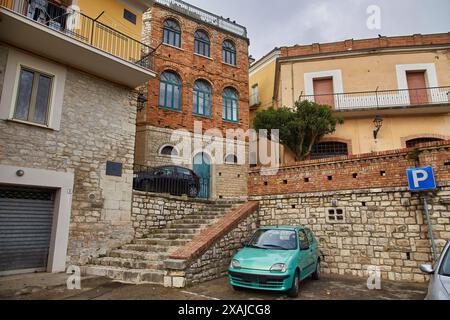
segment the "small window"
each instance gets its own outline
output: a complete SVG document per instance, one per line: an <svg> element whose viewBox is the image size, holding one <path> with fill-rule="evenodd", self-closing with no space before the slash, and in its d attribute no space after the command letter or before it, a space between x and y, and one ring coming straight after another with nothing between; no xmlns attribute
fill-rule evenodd
<svg viewBox="0 0 450 320"><path fill-rule="evenodd" d="M434 142L443 141L443 139L435 138L419 138L415 139L409 140L406 142L406 147L409 148L413 148L423 143L430 143Z"/></svg>
<svg viewBox="0 0 450 320"><path fill-rule="evenodd" d="M238 159L236 155L232 154L228 155L225 159L225 163L228 164L236 164L238 163Z"/></svg>
<svg viewBox="0 0 450 320"><path fill-rule="evenodd" d="M328 211L327 218L328 222L333 223L340 223L345 222L345 213L343 209L329 209Z"/></svg>
<svg viewBox="0 0 450 320"><path fill-rule="evenodd" d="M25 121L36 123L36 124L47 125L48 123L49 108L50 104L53 81L53 77L33 70L22 67L20 71L19 81L15 106L14 117L15 119Z"/></svg>
<svg viewBox="0 0 450 320"><path fill-rule="evenodd" d="M310 245L309 240L308 242L308 237L306 235L304 231L299 231L298 236L299 236L299 240L300 248L304 249L309 247Z"/></svg>
<svg viewBox="0 0 450 320"><path fill-rule="evenodd" d="M223 119L227 121L234 122L239 122L239 106L238 95L235 89L231 88L226 88L223 93L222 97L223 101Z"/></svg>
<svg viewBox="0 0 450 320"><path fill-rule="evenodd" d="M134 24L138 23L137 22L137 16L131 12L126 9L124 9L124 16L123 14L124 19L125 19Z"/></svg>
<svg viewBox="0 0 450 320"><path fill-rule="evenodd" d="M164 21L163 30L163 42L166 44L174 46L180 48L181 46L181 29L177 21L173 19L168 19Z"/></svg>
<svg viewBox="0 0 450 320"><path fill-rule="evenodd" d="M260 104L259 97L259 87L258 85L254 85L251 90L250 103L250 105L251 107L256 106Z"/></svg>
<svg viewBox="0 0 450 320"><path fill-rule="evenodd" d="M205 31L199 30L195 33L195 53L196 53L203 56L210 57L210 39L208 35Z"/></svg>
<svg viewBox="0 0 450 320"><path fill-rule="evenodd" d="M237 62L236 61L236 50L235 46L233 42L229 40L227 40L223 42L223 62L231 65L236 66Z"/></svg>
<svg viewBox="0 0 450 320"><path fill-rule="evenodd" d="M322 159L340 156L347 156L348 154L348 147L346 143L336 142L322 142L315 145L314 146L311 153L310 157L314 160L318 159Z"/></svg>
<svg viewBox="0 0 450 320"><path fill-rule="evenodd" d="M314 242L314 238L310 229L306 229L306 232L309 243L313 244L312 243Z"/></svg>
<svg viewBox="0 0 450 320"><path fill-rule="evenodd" d="M178 152L177 151L174 147L170 146L166 146L161 150L160 154L164 156L178 156Z"/></svg>

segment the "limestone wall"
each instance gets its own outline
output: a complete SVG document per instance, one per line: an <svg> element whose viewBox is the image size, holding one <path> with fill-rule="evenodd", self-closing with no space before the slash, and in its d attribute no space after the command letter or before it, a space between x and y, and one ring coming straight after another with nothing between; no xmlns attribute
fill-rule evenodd
<svg viewBox="0 0 450 320"><path fill-rule="evenodd" d="M320 248L325 256L322 265L325 273L359 276L366 277L368 266L380 267L384 279L422 282L427 279L419 269L419 264L432 262L431 244L428 238L428 231L421 198L416 194L412 194L405 188L381 188L360 190L307 193L272 196L252 197L252 200L259 200L260 206L259 218L261 225L302 225L311 227L318 239ZM440 252L450 236L450 183L441 186L440 191L430 195L430 205L434 235Z"/></svg>
<svg viewBox="0 0 450 320"><path fill-rule="evenodd" d="M129 89L67 67L67 76L62 108L61 129L58 131L26 124L0 120L0 164L75 173L68 253L68 262L78 264L85 263L91 255L97 256L112 248L122 245L130 241L134 234L131 222L131 208L136 112L136 96ZM108 160L123 163L123 175L119 177L106 176L106 164ZM8 47L0 47L0 79L3 79Z"/></svg>
<svg viewBox="0 0 450 320"><path fill-rule="evenodd" d="M153 230L163 228L172 221L183 219L185 216L190 215L206 207L209 202L197 199L191 199L184 197L167 196L156 194L134 191L133 194L133 200L132 219L135 232L135 238L141 238L149 234Z"/></svg>

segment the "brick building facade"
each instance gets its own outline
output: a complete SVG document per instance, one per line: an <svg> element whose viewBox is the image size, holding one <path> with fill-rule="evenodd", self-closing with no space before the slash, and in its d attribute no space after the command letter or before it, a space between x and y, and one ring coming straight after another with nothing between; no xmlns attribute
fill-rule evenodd
<svg viewBox="0 0 450 320"><path fill-rule="evenodd" d="M211 23L206 23L194 14L189 14L177 7L157 3L144 16L144 29L143 42L149 44L156 49L155 69L159 76L148 84L148 106L138 114L136 150L136 164L154 167L173 163L171 155L164 154L163 149L177 147L171 139L174 130L184 130L192 134L196 123L202 126L202 133L211 129L219 129L224 138L226 131L240 129L246 132L249 126L248 91L248 49L249 41L244 28L227 21L230 25L239 29L242 33L228 31ZM227 154L224 147L222 159L214 159L211 168L209 198L215 199L236 197L246 195L246 164L226 163L222 164L227 156L233 160L233 154ZM214 158L218 154L210 154L204 148L208 145L200 137L192 135L192 155L182 154L187 160L182 165L192 169L192 159L202 151ZM226 116L224 110L224 94L228 91L235 92L238 108L231 118ZM223 54L225 43L231 43L235 49L235 59L225 62ZM198 101L195 91L200 84L208 92L206 98L202 95ZM204 37L201 43L206 44L200 52L196 40L199 31ZM167 84L167 73L176 83L176 89L169 83L170 89L160 87ZM238 144L243 144L247 148L244 138L240 138ZM215 16L191 6L205 15ZM181 156L182 151L175 148L175 154ZM195 145L194 140L202 146L200 150ZM220 140L229 144L235 141ZM174 37L170 39L169 30ZM205 111L202 107L210 109Z"/></svg>

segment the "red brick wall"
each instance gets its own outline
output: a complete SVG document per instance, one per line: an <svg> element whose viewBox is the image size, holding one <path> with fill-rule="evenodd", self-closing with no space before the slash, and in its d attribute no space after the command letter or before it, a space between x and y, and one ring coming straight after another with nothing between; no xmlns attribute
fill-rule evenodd
<svg viewBox="0 0 450 320"><path fill-rule="evenodd" d="M249 195L258 196L330 191L394 187L402 187L407 186L406 169L422 166L433 166L437 181L450 181L450 140L436 143L423 144L420 148L419 163L408 155L416 149L406 149L362 155L329 159L309 161L281 167L276 175L266 176L260 174L260 168L250 172L248 182ZM309 178L309 182L305 182L305 178Z"/></svg>
<svg viewBox="0 0 450 320"><path fill-rule="evenodd" d="M371 39L355 40L348 40L339 42L307 45L288 47L282 47L281 52L283 57L303 56L324 53L331 53L346 52L350 49L354 51L359 50L390 48L409 46L427 45L446 44L450 44L450 33L444 33L440 34L434 34L424 35L418 34L409 36L385 37Z"/></svg>
<svg viewBox="0 0 450 320"><path fill-rule="evenodd" d="M137 125L145 124L173 129L185 129L192 131L194 127L194 121L203 121L203 129L218 128L222 130L241 128L247 130L249 125L248 63L248 40L219 30L208 25L186 17L159 5L155 4L152 9L150 44L155 48L163 41L163 21L169 17L176 19L180 24L182 31L182 50L165 45L160 45L156 53L155 68L158 74L157 78L149 83L149 102L146 111L141 113ZM182 79L183 84L182 101L182 112L169 111L158 108L159 84L159 74L166 70L172 70L178 73ZM213 92L213 100L212 104L213 118L207 119L193 115L193 96L192 89L194 82L199 79L205 79L211 83ZM224 88L229 86L233 87L239 92L239 124L228 123L222 120L222 92ZM211 40L211 59L194 55L194 34L199 28L208 32ZM230 66L222 63L222 44L225 39L230 39L235 43L237 51L237 67Z"/></svg>

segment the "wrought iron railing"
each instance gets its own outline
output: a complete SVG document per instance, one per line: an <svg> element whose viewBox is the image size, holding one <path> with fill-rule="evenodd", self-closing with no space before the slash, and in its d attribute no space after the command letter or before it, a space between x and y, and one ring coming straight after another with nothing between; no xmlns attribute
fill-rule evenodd
<svg viewBox="0 0 450 320"><path fill-rule="evenodd" d="M137 191L156 193L168 194L176 196L188 195L191 186L196 184L194 182L188 179L182 178L180 174L174 171L171 175L163 173L164 168L156 168L140 165L134 165L134 170L133 189ZM157 172L161 170L161 174Z"/></svg>
<svg viewBox="0 0 450 320"><path fill-rule="evenodd" d="M161 5L165 6L183 14L187 15L196 19L215 26L242 37L247 37L247 32L246 28L230 20L216 15L180 0L155 0L155 2Z"/></svg>
<svg viewBox="0 0 450 320"><path fill-rule="evenodd" d="M343 93L315 95L301 95L300 100L307 100L328 105L338 110L368 109L392 107L415 106L427 105L446 104L450 103L450 85L443 87L438 87L418 89L391 90Z"/></svg>
<svg viewBox="0 0 450 320"><path fill-rule="evenodd" d="M29 19L46 26L51 29L62 33L85 44L89 45L116 57L132 63L148 70L153 70L153 49L123 33L116 30L92 18L85 15L78 10L76 6L67 7L43 0L0 0L0 7L8 9Z"/></svg>

